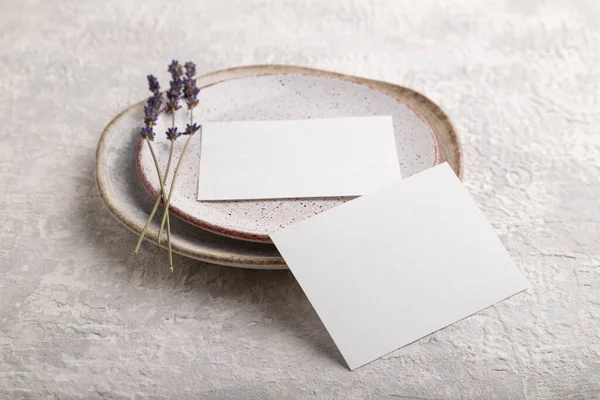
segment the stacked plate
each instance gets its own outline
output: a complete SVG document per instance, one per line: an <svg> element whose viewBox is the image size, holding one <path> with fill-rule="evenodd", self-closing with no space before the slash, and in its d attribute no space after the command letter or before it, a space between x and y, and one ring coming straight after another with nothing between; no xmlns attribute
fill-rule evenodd
<svg viewBox="0 0 600 400"><path fill-rule="evenodd" d="M197 78L201 91L197 122L249 120L275 120L379 115L393 116L397 152L402 175L406 177L443 162L448 162L458 176L462 176L462 155L458 138L450 120L436 104L417 92L393 84L306 68L286 66L250 66L219 71ZM173 252L203 261L230 266L263 269L282 269L287 267L269 238L268 233L341 204L351 198L304 199L210 202L197 202L196 197L201 137L193 137L178 176L177 186L172 197L172 213L179 217L170 219ZM123 111L110 122L101 135L97 150L96 175L99 192L109 211L129 229L140 234L159 191L155 168L147 146L143 146L139 136L144 104L141 102ZM160 165L166 165L169 145L165 135L158 135L154 145ZM150 241L157 244L158 224L155 220L146 237Z"/></svg>

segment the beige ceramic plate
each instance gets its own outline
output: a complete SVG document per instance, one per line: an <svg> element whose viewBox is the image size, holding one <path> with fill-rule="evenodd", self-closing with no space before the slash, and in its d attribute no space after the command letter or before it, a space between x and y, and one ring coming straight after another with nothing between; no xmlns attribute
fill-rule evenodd
<svg viewBox="0 0 600 400"><path fill-rule="evenodd" d="M244 120L267 120L321 118L376 115L392 115L398 156L403 177L410 176L439 163L439 149L435 135L425 119L419 115L394 92L377 87L368 82L352 80L310 71L282 72L263 75L231 78L201 88L199 116L198 122ZM201 202L196 200L200 155L201 136L192 137L186 160L179 172L177 187L171 201L172 211L186 221L203 229L222 235L243 240L270 243L268 233L332 208L352 198L251 200L241 201ZM138 168L142 182L154 199L160 191L159 183L151 154L147 146L140 142L138 154ZM170 143L160 128L154 146L160 165L166 165ZM187 113L179 112L180 126L184 126ZM168 116L161 116L159 126L166 128ZM184 144L179 142L176 151Z"/></svg>
<svg viewBox="0 0 600 400"><path fill-rule="evenodd" d="M145 192L136 172L136 151L139 140L138 134L142 113L143 103L139 103L125 110L114 118L103 132L98 145L96 178L101 197L112 214L128 228L136 233L141 231L153 203ZM462 156L456 133L448 118L439 107L422 95L411 90L387 83L340 75L329 72L297 67L283 66L252 66L218 71L198 78L198 85L204 87L220 82L251 78L259 76L283 74L300 78L305 75L314 76L357 83L392 95L409 106L424 119L431 128L438 144L439 162L447 161L460 177L462 173ZM232 239L205 231L176 219L172 219L172 239L174 251L185 256L213 263L231 266L253 268L286 268L285 264L272 244L255 243ZM158 229L156 223L151 226L148 238L155 243ZM259 89L256 100L268 101ZM405 176L414 173L419 169L410 170L402 169ZM429 166L425 164L423 169Z"/></svg>

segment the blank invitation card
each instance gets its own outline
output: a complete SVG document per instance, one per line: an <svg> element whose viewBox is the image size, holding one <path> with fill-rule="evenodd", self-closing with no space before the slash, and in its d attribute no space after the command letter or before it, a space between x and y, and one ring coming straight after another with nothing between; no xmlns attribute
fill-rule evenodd
<svg viewBox="0 0 600 400"><path fill-rule="evenodd" d="M470 315L527 288L528 284L513 262L491 226L449 166L443 164L380 189L274 233L270 236L311 302L351 369L356 368Z"/></svg>
<svg viewBox="0 0 600 400"><path fill-rule="evenodd" d="M250 121L211 123L203 123L198 190L198 200L233 200L308 197L351 196L360 195L400 179L400 171L396 150L392 120L391 116L375 116L287 121Z"/></svg>

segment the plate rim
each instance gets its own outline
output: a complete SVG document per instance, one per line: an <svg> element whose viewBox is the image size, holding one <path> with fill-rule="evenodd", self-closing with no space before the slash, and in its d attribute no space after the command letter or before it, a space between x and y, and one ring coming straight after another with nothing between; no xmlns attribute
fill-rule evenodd
<svg viewBox="0 0 600 400"><path fill-rule="evenodd" d="M199 250L195 245L188 246L182 243L172 242L172 252L197 260L213 264L248 269L271 269L280 270L288 268L282 257L262 256L243 256L235 255L222 251L212 251L208 249ZM95 183L103 205L113 217L127 229L139 236L145 223L139 223L115 204L109 194L108 185L104 168L101 162L101 155L105 150L105 139L112 126L124 115L141 103L141 101L127 107L112 118L102 131L98 140L95 155ZM167 250L166 244L157 242L158 232L154 232L149 228L145 240Z"/></svg>
<svg viewBox="0 0 600 400"><path fill-rule="evenodd" d="M300 67L300 70L277 70L251 75L252 77L275 75L292 75L297 74L338 79L364 85L391 97L399 103L409 108L427 127L432 138L434 146L434 159L432 167L440 164L440 146L439 141L433 129L427 120L409 104L404 101L396 94L373 84L380 82L358 77L343 75L332 72ZM171 210L177 217L194 226L212 233L234 239L260 243L273 243L267 233L259 233L223 226L197 217L174 205L170 205ZM140 137L136 152L136 168L143 186L149 195L155 200L159 195L158 189L153 186L144 173L141 164L141 152L144 142ZM204 88L230 80L248 78L250 75L226 77L202 86ZM416 95L421 95L417 91L398 85L392 85L398 88L410 91ZM240 67L224 70L227 71L254 68L250 67ZM462 167L458 178L462 180ZM430 103L439 108L435 103L428 99ZM458 136L454 130L455 136L458 140Z"/></svg>
<svg viewBox="0 0 600 400"><path fill-rule="evenodd" d="M424 95L412 89L391 83L324 70L290 65L260 64L228 68L211 72L198 77L198 81L206 81L208 85L241 75L249 76L270 75L281 73L300 73L336 77L341 79L386 89L386 94L393 90L400 90L409 92L416 102L421 104L432 112L445 127L453 147L451 167L462 181L464 169L464 154L459 136L448 115L434 102ZM174 252L191 258L210 263L243 268L268 269L286 269L287 267L282 257L258 256L240 256L221 251L213 251L206 249L199 250L195 245L174 244ZM114 116L102 131L96 149L95 178L97 190L104 205L108 210L121 224L134 233L139 234L143 228L143 224L138 224L136 220L125 213L113 203L108 191L100 156L105 149L105 139L111 127L125 114L145 100L143 100L127 107ZM145 239L165 248L163 244L157 244L155 236L150 232ZM422 114L414 110L418 116L425 118ZM441 147L438 152L449 150ZM435 134L435 140L439 143L439 138Z"/></svg>

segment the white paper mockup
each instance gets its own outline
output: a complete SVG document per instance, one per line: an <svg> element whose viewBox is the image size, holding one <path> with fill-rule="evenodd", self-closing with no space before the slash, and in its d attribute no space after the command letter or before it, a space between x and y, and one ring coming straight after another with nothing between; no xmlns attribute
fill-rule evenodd
<svg viewBox="0 0 600 400"><path fill-rule="evenodd" d="M350 368L354 369L487 307L527 288L528 284L511 259L493 229L447 163L442 164L346 203L340 206L271 234L272 239L311 302Z"/></svg>
<svg viewBox="0 0 600 400"><path fill-rule="evenodd" d="M392 118L388 116L376 116L286 121L252 121L209 123L203 124L199 175L198 200L230 200L311 197L352 196L363 194L401 178L395 143Z"/></svg>

